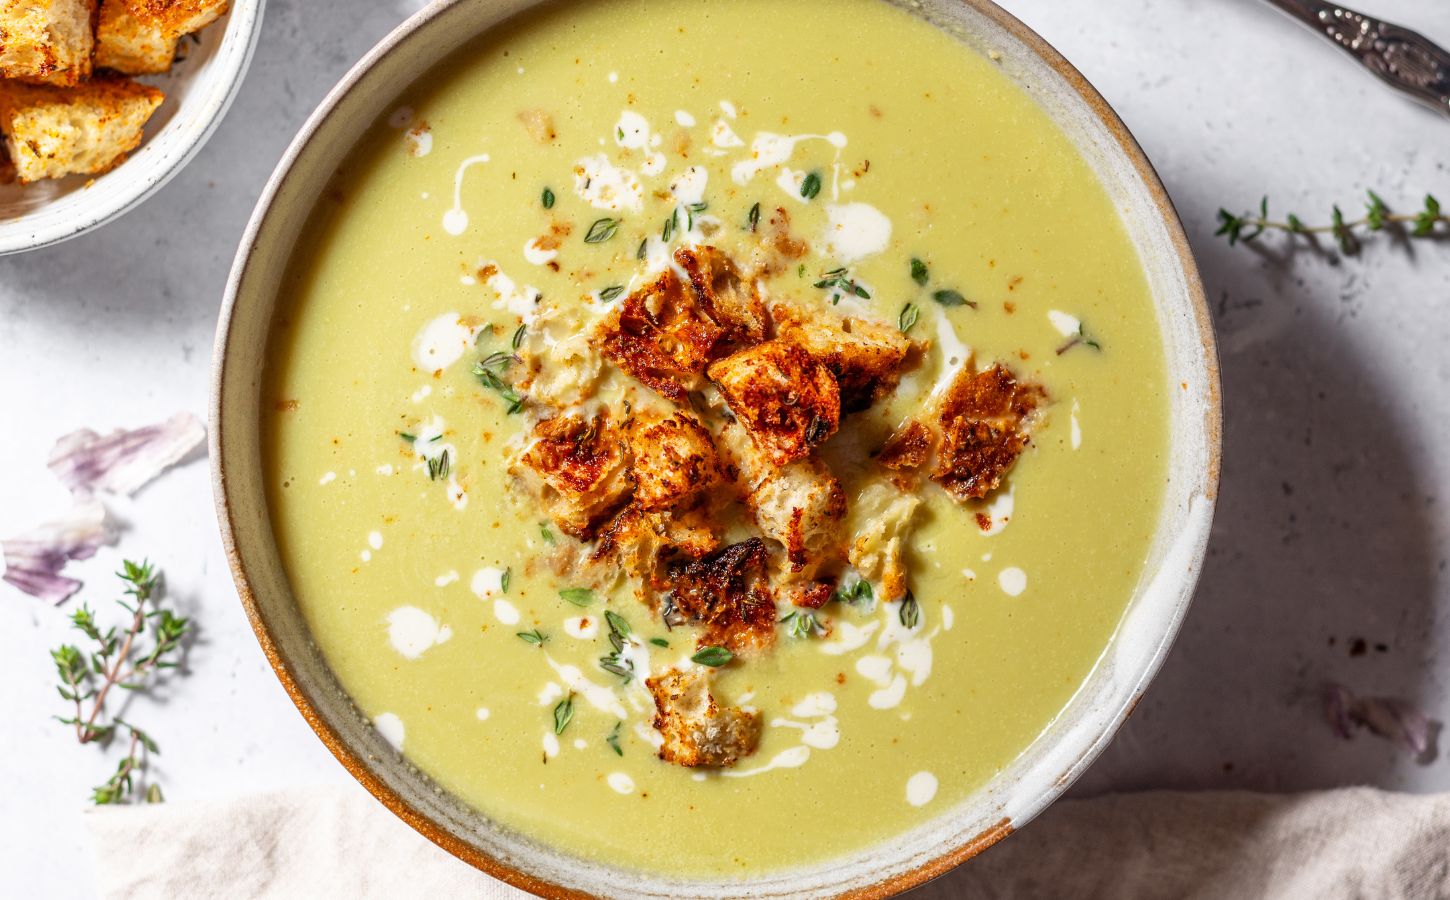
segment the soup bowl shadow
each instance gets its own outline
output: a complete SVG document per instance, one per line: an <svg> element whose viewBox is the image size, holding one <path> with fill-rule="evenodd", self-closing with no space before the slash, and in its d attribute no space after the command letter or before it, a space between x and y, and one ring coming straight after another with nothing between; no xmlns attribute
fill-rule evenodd
<svg viewBox="0 0 1450 900"><path fill-rule="evenodd" d="M223 543L247 614L268 659L297 707L339 761L388 808L447 851L497 878L544 896L727 897L886 897L926 882L1012 833L1060 795L1100 753L1158 671L1188 607L1207 543L1218 483L1220 426L1217 362L1207 304L1181 225L1155 173L1122 123L1082 76L1036 35L987 0L926 0L901 6L981 53L990 53L1010 80L1030 91L1092 167L1122 215L1152 291L1171 383L1168 479L1162 511L1141 581L1104 655L1069 704L1032 746L971 797L936 814L911 831L842 858L791 870L760 873L727 882L680 879L614 868L507 830L450 796L394 752L350 701L313 643L283 570L267 516L259 425L269 334L291 248L328 180L366 127L390 110L400 91L466 42L538 4L536 0L462 0L432 4L378 45L337 86L308 121L272 176L244 237L228 286L217 337L212 405L211 456Z"/></svg>

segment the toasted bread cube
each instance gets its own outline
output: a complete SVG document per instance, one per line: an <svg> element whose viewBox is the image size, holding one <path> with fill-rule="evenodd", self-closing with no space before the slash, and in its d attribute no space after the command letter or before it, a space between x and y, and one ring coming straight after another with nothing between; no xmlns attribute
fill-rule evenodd
<svg viewBox="0 0 1450 900"><path fill-rule="evenodd" d="M630 505L618 514L600 532L591 563L612 565L621 573L635 581L637 598L652 609L658 608L661 596L672 589L668 576L669 566L682 560L701 559L721 547L719 523L703 508L647 512Z"/></svg>
<svg viewBox="0 0 1450 900"><path fill-rule="evenodd" d="M144 125L164 98L159 90L123 79L97 78L70 89L0 81L0 130L21 183L74 174L100 174L120 163L142 140Z"/></svg>
<svg viewBox="0 0 1450 900"><path fill-rule="evenodd" d="M976 373L968 366L954 380L940 404L938 416L940 444L931 477L959 501L982 498L996 489L1028 444L1036 411L1047 395L1039 385L1018 381L1008 369L1000 364Z"/></svg>
<svg viewBox="0 0 1450 900"><path fill-rule="evenodd" d="M668 570L672 604L686 620L704 624L704 629L698 639L698 646L724 646L738 654L754 651L772 643L775 635L776 607L765 573L769 555L761 538L751 538L722 549L705 558L674 563Z"/></svg>
<svg viewBox="0 0 1450 900"><path fill-rule="evenodd" d="M913 520L921 502L919 495L904 492L889 482L875 481L861 491L851 509L855 530L848 556L850 562L864 579L877 581L880 585L879 596L881 600L889 602L901 599L907 590L907 576L904 555Z"/></svg>
<svg viewBox="0 0 1450 900"><path fill-rule="evenodd" d="M102 0L96 32L96 66L130 74L154 74L169 71L176 54L177 45L181 37L204 28L226 12L229 5L228 0Z"/></svg>
<svg viewBox="0 0 1450 900"><path fill-rule="evenodd" d="M634 504L647 511L664 509L685 504L718 482L720 475L711 435L693 414L682 410L667 416L642 413L629 425L628 437L635 483Z"/></svg>
<svg viewBox="0 0 1450 900"><path fill-rule="evenodd" d="M62 86L71 86L90 76L94 40L92 30L95 0L0 0L0 78L20 79Z"/></svg>
<svg viewBox="0 0 1450 900"><path fill-rule="evenodd" d="M759 742L761 725L759 713L735 707L721 707L710 690L711 676L705 672L671 669L645 681L655 701L656 713L653 723L664 739L658 755L666 762L688 767L728 767L754 752Z"/></svg>
<svg viewBox="0 0 1450 900"><path fill-rule="evenodd" d="M606 415L589 420L575 416L559 416L537 423L523 451L511 465L509 471L530 496L540 502L545 513L563 531L581 540L591 540L599 524L605 521L627 501L631 487L622 437Z"/></svg>
<svg viewBox="0 0 1450 900"><path fill-rule="evenodd" d="M929 427L916 420L909 420L899 426L887 440L877 457L878 463L886 468L901 471L911 471L919 468L929 461L936 442L936 436Z"/></svg>
<svg viewBox="0 0 1450 900"><path fill-rule="evenodd" d="M694 293L672 270L666 270L652 283L630 295L598 328L595 338L606 358L649 388L677 403L685 403L687 392L700 386L700 377L725 331L707 315Z"/></svg>
<svg viewBox="0 0 1450 900"><path fill-rule="evenodd" d="M842 411L849 412L864 410L894 389L913 344L898 328L864 319L849 317L834 322L818 316L781 316L780 338L795 342L826 365L836 377L840 390Z"/></svg>
<svg viewBox="0 0 1450 900"><path fill-rule="evenodd" d="M768 324L767 313L755 283L744 279L731 259L715 247L707 246L683 247L676 251L674 259L686 272L697 296L707 314L726 331L722 340L733 344L750 345L764 341Z"/></svg>
<svg viewBox="0 0 1450 900"><path fill-rule="evenodd" d="M814 448L836 432L840 416L840 393L835 378L825 366L796 344L781 340L772 340L740 351L713 364L708 375L719 387L731 411L744 427L757 447L778 467L808 456Z"/></svg>
<svg viewBox="0 0 1450 900"><path fill-rule="evenodd" d="M746 502L763 534L784 546L785 562L780 573L782 581L792 583L815 580L845 557L844 525L847 509L845 494L840 483L824 464L814 458L772 470L749 495Z"/></svg>

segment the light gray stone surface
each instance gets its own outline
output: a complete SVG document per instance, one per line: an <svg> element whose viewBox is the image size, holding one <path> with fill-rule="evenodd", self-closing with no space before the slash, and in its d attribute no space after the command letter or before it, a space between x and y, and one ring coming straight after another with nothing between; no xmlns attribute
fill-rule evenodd
<svg viewBox="0 0 1450 900"><path fill-rule="evenodd" d="M1290 790L1355 783L1418 791L1450 789L1450 760L1418 766L1392 745L1366 736L1340 743L1323 725L1316 696L1324 680L1416 700L1443 719L1448 713L1442 620L1450 606L1450 452L1450 245L1373 240L1361 258L1341 260L1332 254L1231 249L1212 236L1217 207L1249 208L1267 191L1278 206L1321 220L1333 201L1358 211L1364 188L1377 188L1393 206L1414 207L1428 189L1450 202L1450 122L1408 105L1260 0L1108 0L1098 3L1010 0L1006 4L1073 60L1118 109L1159 169L1185 221L1214 305L1221 343L1226 413L1224 484L1211 554L1194 609L1164 671L1120 736L1075 790L1208 787ZM134 426L185 409L204 413L214 321L232 253L263 182L299 123L347 67L417 4L404 0L269 0L262 45L236 105L208 148L158 196L117 224L47 251L0 259L0 435L0 531L10 533L59 512L67 500L42 469L53 438L76 427ZM201 628L186 680L132 711L163 743L156 771L169 795L194 797L297 784L348 781L292 709L257 649L223 565L203 464L173 473L115 511L129 526L122 547L164 564L175 595ZM105 778L111 757L84 746L47 717L61 711L46 650L66 635L63 615L0 588L0 677L5 685L0 753L8 764L0 828L0 894L86 897L95 890L80 819L88 786ZM1361 0L1360 6L1450 42L1450 7L1416 0ZM118 552L81 566L95 599L105 595ZM1350 655L1356 637L1368 642L1363 656Z"/></svg>

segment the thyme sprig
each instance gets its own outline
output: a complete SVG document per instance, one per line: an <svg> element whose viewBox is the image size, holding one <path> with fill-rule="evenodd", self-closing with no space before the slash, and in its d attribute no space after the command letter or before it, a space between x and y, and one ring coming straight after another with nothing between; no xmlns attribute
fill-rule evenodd
<svg viewBox="0 0 1450 900"><path fill-rule="evenodd" d="M121 731L129 736L128 749L112 775L92 791L92 801L98 805L124 803L131 799L144 776L148 756L159 753L158 745L144 730L121 718L105 706L113 688L135 692L150 689L166 671L179 668L183 639L192 631L189 620L160 605L163 588L162 575L148 562L125 561L118 575L126 586L124 598L116 603L131 616L124 630L114 626L102 630L88 604L72 613L71 624L95 646L88 652L73 644L64 644L50 652L58 674L60 697L74 705L74 714L57 720L74 728L78 743L107 745ZM142 794L147 802L161 802L160 788L152 783Z"/></svg>
<svg viewBox="0 0 1450 900"><path fill-rule="evenodd" d="M841 267L823 273L820 280L814 283L814 287L820 289L828 289L832 291L831 301L833 305L838 304L842 297L853 295L867 300L871 299L871 294L858 284L851 275L848 268Z"/></svg>
<svg viewBox="0 0 1450 900"><path fill-rule="evenodd" d="M525 401L503 377L511 365L522 360L515 352L495 351L474 364L473 373L488 388L496 392L505 405L507 414L512 415L521 411ZM525 333L522 326L514 334L512 349L516 351L522 342Z"/></svg>
<svg viewBox="0 0 1450 900"><path fill-rule="evenodd" d="M599 663L601 669L618 676L627 684L634 678L635 672L632 660L624 655L625 646L632 629L624 618L611 610L606 610L604 616L609 629L607 637L613 649L612 653L600 658Z"/></svg>
<svg viewBox="0 0 1450 900"><path fill-rule="evenodd" d="M1393 230L1413 238L1429 239L1450 237L1450 215L1445 214L1439 201L1432 195L1426 195L1422 209L1414 214L1396 214L1376 191L1368 191L1364 214L1358 219L1347 219L1338 205L1332 206L1329 225L1308 225L1296 214L1290 212L1282 222L1271 218L1268 196L1263 197L1256 213L1234 214L1221 208L1218 213L1219 228L1214 235L1225 237L1231 246L1254 241L1267 231L1280 232L1313 240L1317 235L1330 235L1344 255L1356 255L1362 246L1361 231L1372 233Z"/></svg>
<svg viewBox="0 0 1450 900"><path fill-rule="evenodd" d="M827 633L827 629L819 620L813 612L802 610L794 610L778 621L781 625L785 625L790 636L797 639L803 639L818 635L823 635Z"/></svg>

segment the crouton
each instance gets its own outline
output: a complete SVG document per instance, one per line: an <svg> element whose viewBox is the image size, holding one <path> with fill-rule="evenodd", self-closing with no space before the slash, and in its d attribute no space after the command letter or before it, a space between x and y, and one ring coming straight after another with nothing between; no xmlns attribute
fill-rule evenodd
<svg viewBox="0 0 1450 900"><path fill-rule="evenodd" d="M156 74L168 71L173 63L180 38L203 28L228 11L228 0L102 0L96 32L96 65L127 74Z"/></svg>
<svg viewBox="0 0 1450 900"><path fill-rule="evenodd" d="M95 10L95 0L0 0L0 78L21 79L61 86L73 86L90 76L93 44L92 22Z"/></svg>
<svg viewBox="0 0 1450 900"><path fill-rule="evenodd" d="M926 464L930 458L935 444L935 434L926 426L917 420L909 420L900 426L887 440L877 457L878 463L886 468L901 471L907 471L917 469Z"/></svg>
<svg viewBox="0 0 1450 900"><path fill-rule="evenodd" d="M959 501L982 498L996 489L1029 443L1029 431L1039 405L1046 399L1045 391L1036 384L1020 382L1001 364L978 372L964 369L951 384L939 407L940 445L931 477Z"/></svg>
<svg viewBox="0 0 1450 900"><path fill-rule="evenodd" d="M666 762L688 767L728 767L754 752L759 743L761 724L759 713L735 707L721 707L710 690L711 675L707 672L685 671L671 669L645 681L655 701L654 727L665 738L658 754Z"/></svg>
<svg viewBox="0 0 1450 900"><path fill-rule="evenodd" d="M836 321L821 315L782 314L778 308L779 337L796 343L827 366L836 377L840 391L842 412L853 412L865 409L894 389L913 344L898 328L864 319L849 317Z"/></svg>
<svg viewBox="0 0 1450 900"><path fill-rule="evenodd" d="M563 531L581 540L591 540L599 524L605 521L629 499L630 483L623 440L606 415L589 420L575 416L560 416L542 421L535 426L524 449L508 470L519 486L542 505L544 512Z"/></svg>
<svg viewBox="0 0 1450 900"><path fill-rule="evenodd" d="M593 395L602 375L603 358L576 316L551 309L541 315L531 324L517 352L520 362L517 388L528 396L531 402L556 409L562 409L578 405Z"/></svg>
<svg viewBox="0 0 1450 900"><path fill-rule="evenodd" d="M698 646L725 646L737 654L758 649L774 642L776 605L764 575L768 558L764 542L759 538L751 538L722 549L703 559L673 564L669 569L668 580L672 588L670 603L686 620L700 623L705 627L698 639Z"/></svg>
<svg viewBox="0 0 1450 900"><path fill-rule="evenodd" d="M858 524L849 551L849 560L863 578L880 583L880 599L887 602L898 600L906 594L907 577L904 555L913 519L921 503L919 496L902 492L889 482L875 481L862 490L852 505L852 517Z"/></svg>
<svg viewBox="0 0 1450 900"><path fill-rule="evenodd" d="M720 477L717 459L710 434L693 414L682 410L667 416L642 413L631 423L627 433L632 460L632 471L635 483L634 502L641 510L651 511L669 508L686 503L716 484Z"/></svg>
<svg viewBox="0 0 1450 900"><path fill-rule="evenodd" d="M666 270L653 282L632 294L599 326L595 338L605 357L652 390L677 403L685 402L687 392L696 388L717 343L725 333L724 329L709 318L692 289L681 282L673 270Z"/></svg>
<svg viewBox="0 0 1450 900"><path fill-rule="evenodd" d="M650 609L658 609L660 596L672 589L667 575L669 566L677 561L700 559L717 550L722 544L719 526L714 517L701 507L679 510L645 512L631 505L619 513L600 532L590 561L597 565L609 565L635 582L636 597Z"/></svg>
<svg viewBox="0 0 1450 900"><path fill-rule="evenodd" d="M720 389L731 411L757 446L778 467L804 458L837 431L840 415L840 393L835 378L825 366L796 344L780 340L772 340L740 351L711 365L707 373Z"/></svg>
<svg viewBox="0 0 1450 900"><path fill-rule="evenodd" d="M847 510L845 495L840 483L823 463L812 458L772 470L749 495L747 502L758 526L767 537L784 545L785 562L780 573L782 581L792 583L816 580L845 557L844 522Z"/></svg>
<svg viewBox="0 0 1450 900"><path fill-rule="evenodd" d="M755 284L743 278L731 259L713 246L683 247L676 251L674 258L687 274L698 299L711 319L725 330L723 342L747 346L764 341L768 324L767 313Z"/></svg>
<svg viewBox="0 0 1450 900"><path fill-rule="evenodd" d="M144 125L164 98L159 90L123 79L97 78L73 88L59 88L0 81L0 128L19 181L25 183L72 174L100 174L119 164L141 142Z"/></svg>
<svg viewBox="0 0 1450 900"><path fill-rule="evenodd" d="M519 112L518 118L531 138L541 144L548 144L554 142L557 138L557 134L552 117L549 113L541 109L528 109Z"/></svg>
<svg viewBox="0 0 1450 900"><path fill-rule="evenodd" d="M783 208L776 208L765 221L756 225L756 230L759 235L759 243L751 252L751 268L756 278L767 278L784 272L792 268L809 253L810 248L807 242L797 238L791 233L789 213Z"/></svg>

